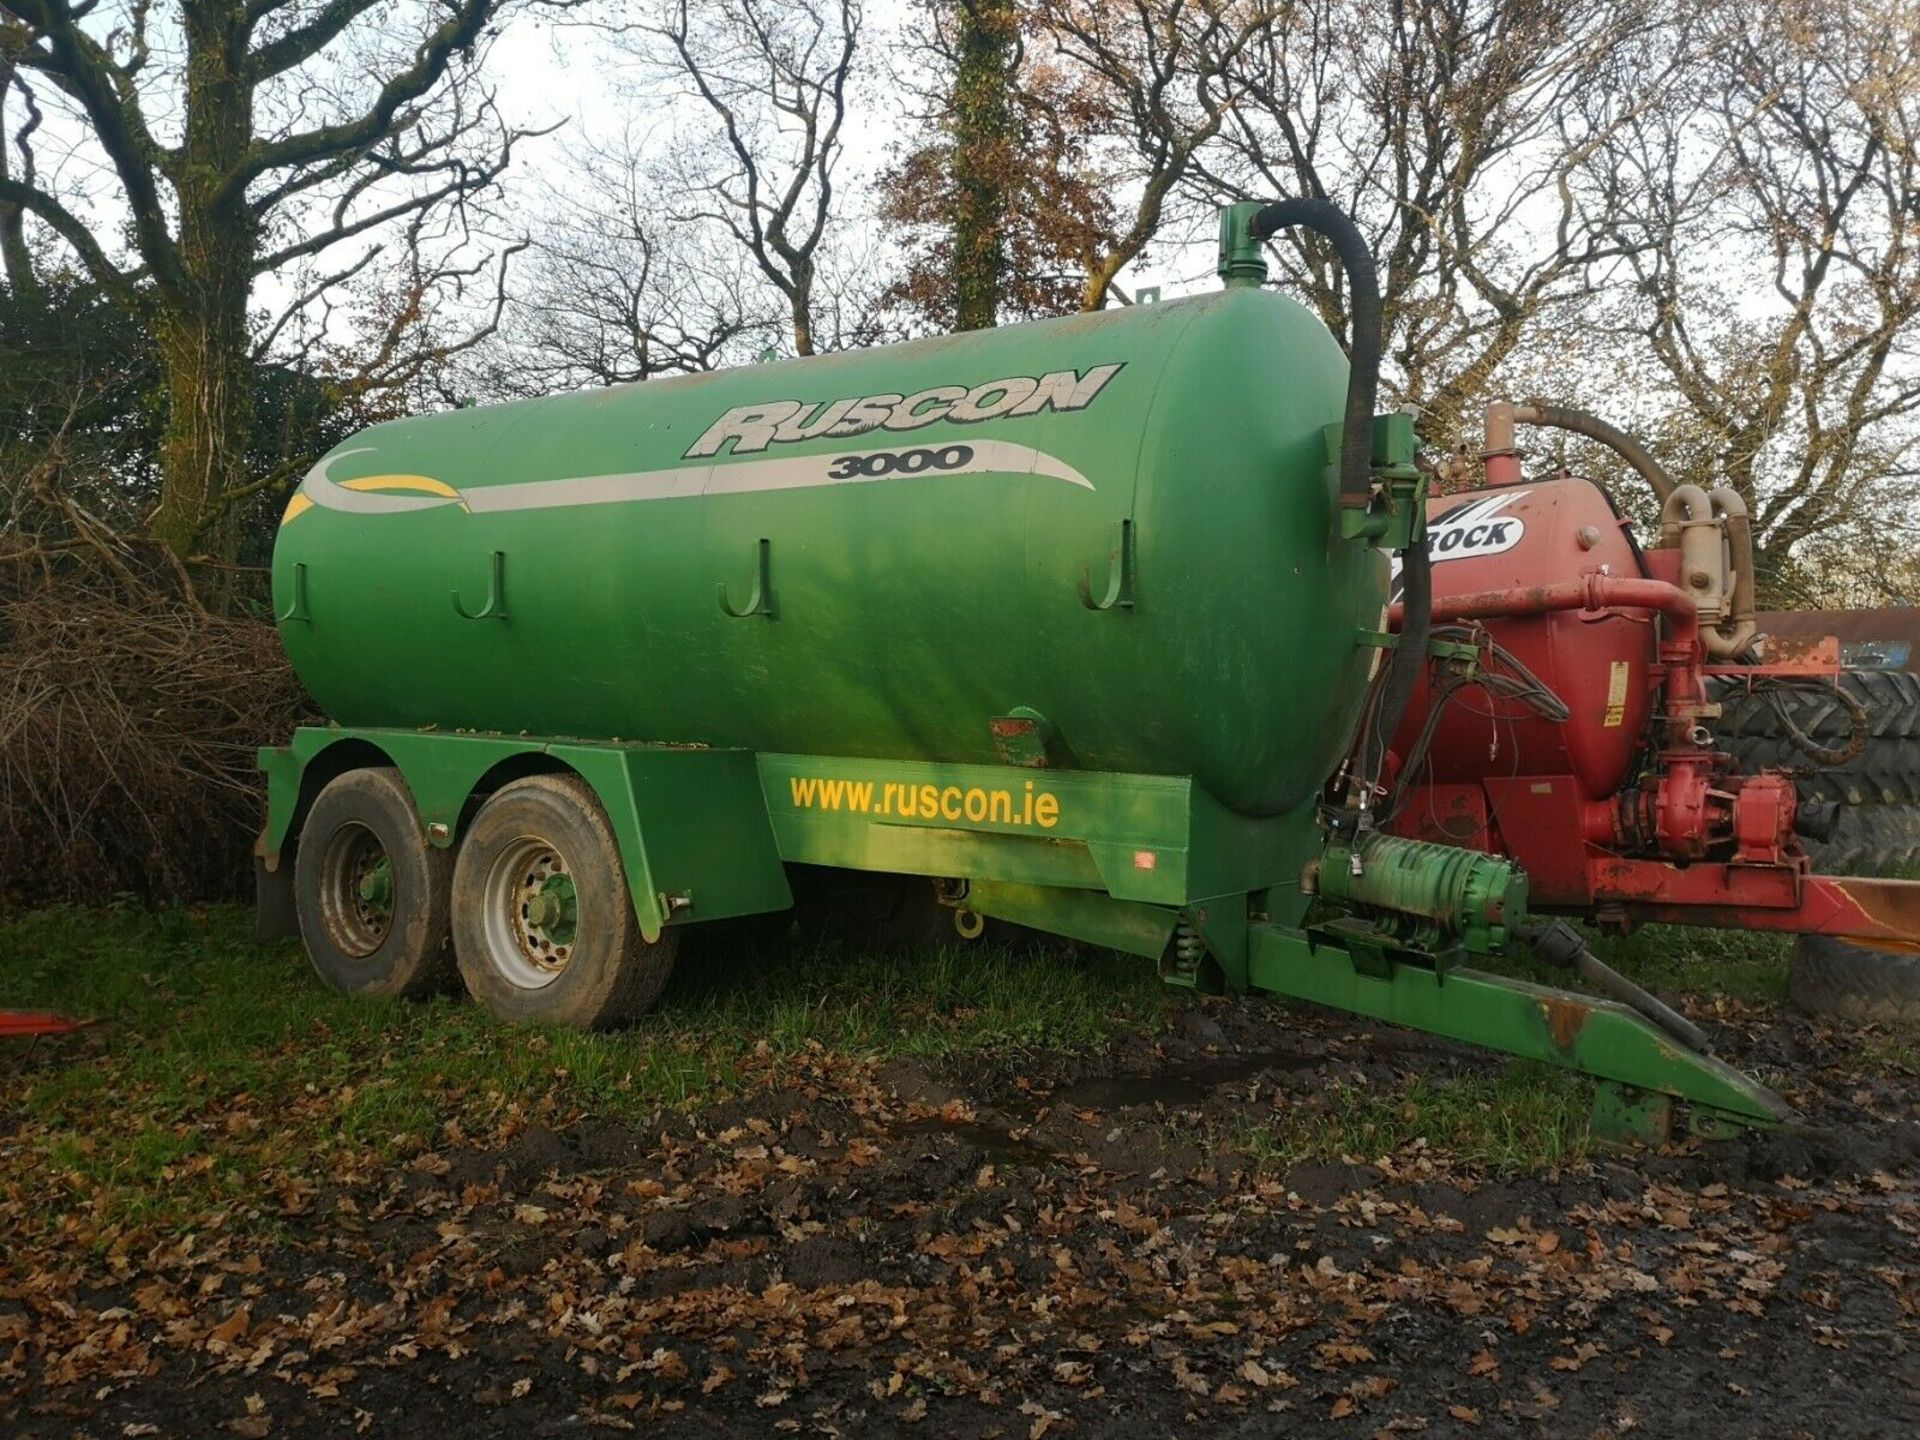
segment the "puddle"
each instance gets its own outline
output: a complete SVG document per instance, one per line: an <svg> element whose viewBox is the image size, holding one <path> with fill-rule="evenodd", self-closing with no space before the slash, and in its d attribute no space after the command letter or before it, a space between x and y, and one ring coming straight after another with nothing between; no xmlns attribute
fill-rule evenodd
<svg viewBox="0 0 1920 1440"><path fill-rule="evenodd" d="M901 1138L947 1135L974 1146L997 1165L1030 1164L1046 1164L1058 1158L1052 1150L1024 1138L1016 1138L1005 1128L981 1121L951 1121L933 1115L927 1118L903 1123L895 1127L895 1134Z"/></svg>
<svg viewBox="0 0 1920 1440"><path fill-rule="evenodd" d="M1302 1070L1321 1064L1324 1057L1311 1057L1292 1050L1278 1050L1196 1063L1177 1070L1140 1075L1100 1077L1081 1080L1054 1093L1053 1104L1066 1108L1103 1110L1158 1105L1178 1107L1201 1104L1218 1088L1277 1070Z"/></svg>

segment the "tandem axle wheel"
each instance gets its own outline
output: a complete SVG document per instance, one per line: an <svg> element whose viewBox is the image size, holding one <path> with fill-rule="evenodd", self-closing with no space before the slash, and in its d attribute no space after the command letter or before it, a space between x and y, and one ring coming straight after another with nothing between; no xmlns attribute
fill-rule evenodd
<svg viewBox="0 0 1920 1440"><path fill-rule="evenodd" d="M418 998L450 988L457 973L470 994L500 1020L599 1028L637 1017L656 1003L672 972L679 936L671 929L649 943L639 929L613 831L591 787L574 775L537 775L508 784L486 800L454 851L432 845L405 782L394 768L368 767L341 774L321 791L306 819L295 859L294 900L299 929L318 975L332 988L350 994Z"/></svg>
<svg viewBox="0 0 1920 1440"><path fill-rule="evenodd" d="M500 1019L598 1029L637 1017L656 1003L672 972L679 934L670 928L650 943L640 931L611 825L590 786L573 775L538 775L508 784L485 801L459 843L453 874L453 944L462 977L470 993Z"/></svg>

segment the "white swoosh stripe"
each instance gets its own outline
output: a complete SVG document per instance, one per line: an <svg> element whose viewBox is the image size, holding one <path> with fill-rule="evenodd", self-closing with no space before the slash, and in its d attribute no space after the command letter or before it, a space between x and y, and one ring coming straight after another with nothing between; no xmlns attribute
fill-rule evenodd
<svg viewBox="0 0 1920 1440"><path fill-rule="evenodd" d="M1027 474L1055 479L1092 491L1095 487L1086 476L1057 458L1035 448L992 439L925 449L937 451L963 445L973 453L960 466L874 475L859 473L839 478L829 473L844 461L877 453L871 450L705 464L649 471L605 474L470 488L454 498L347 490L326 474L330 464L349 455L368 453L366 449L342 452L312 467L300 489L318 505L357 514L392 513L460 504L475 514L777 491L835 485L935 478L984 473Z"/></svg>

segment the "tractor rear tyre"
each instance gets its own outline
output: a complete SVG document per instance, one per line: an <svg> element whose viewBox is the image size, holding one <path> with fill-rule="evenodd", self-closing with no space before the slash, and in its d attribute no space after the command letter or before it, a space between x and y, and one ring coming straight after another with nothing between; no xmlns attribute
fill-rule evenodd
<svg viewBox="0 0 1920 1440"><path fill-rule="evenodd" d="M640 932L612 828L590 786L573 775L541 775L506 785L483 804L460 843L453 878L453 937L460 973L470 993L498 1018L512 1023L549 1023L584 1029L604 1028L639 1016L657 1001L672 973L678 936L671 928L651 943Z"/></svg>
<svg viewBox="0 0 1920 1440"><path fill-rule="evenodd" d="M1781 712L1806 736L1831 745L1850 736L1853 716L1831 686L1815 684L1750 693L1739 678L1723 678L1710 683L1710 695L1725 707L1720 730L1730 736L1784 738L1789 733ZM1920 738L1920 675L1900 670L1850 669L1840 672L1836 687L1866 708L1869 735L1876 739Z"/></svg>
<svg viewBox="0 0 1920 1440"><path fill-rule="evenodd" d="M1810 1015L1866 1023L1920 1022L1920 955L1869 948L1819 934L1798 936L1789 964L1788 997L1795 1007Z"/></svg>
<svg viewBox="0 0 1920 1440"><path fill-rule="evenodd" d="M448 987L454 977L449 931L452 855L427 843L424 826L399 771L384 767L353 770L335 778L319 793L301 829L294 867L295 906L300 932L315 970L327 985L344 993L416 999Z"/></svg>
<svg viewBox="0 0 1920 1440"><path fill-rule="evenodd" d="M1911 876L1920 873L1920 804L1852 805L1841 810L1830 840L1804 843L1817 872L1830 875Z"/></svg>
<svg viewBox="0 0 1920 1440"><path fill-rule="evenodd" d="M1838 765L1822 766L1790 738L1781 718L1783 710L1814 744L1830 749L1843 745L1851 733L1854 718L1831 688L1818 686L1748 693L1734 681L1716 681L1716 693L1725 707L1719 730L1723 748L1736 757L1742 772L1750 775L1772 767L1794 770L1796 787L1804 798L1863 805L1920 803L1920 676L1904 671L1851 670L1841 673L1838 687L1867 710L1869 732L1862 753Z"/></svg>
<svg viewBox="0 0 1920 1440"><path fill-rule="evenodd" d="M1796 1007L1809 1014L1864 1023L1920 1021L1920 955L1880 950L1825 936L1809 935L1798 937L1789 964L1789 998ZM1920 805L1894 804L1851 807L1842 810L1831 841L1807 845L1819 872L1833 875L1898 876L1920 873Z"/></svg>
<svg viewBox="0 0 1920 1440"><path fill-rule="evenodd" d="M1862 753L1836 766L1818 766L1796 744L1782 736L1735 736L1723 740L1723 747L1736 757L1743 774L1755 774L1770 767L1792 769L1796 789L1803 798L1857 805L1920 804L1920 739L1893 737L1869 737Z"/></svg>

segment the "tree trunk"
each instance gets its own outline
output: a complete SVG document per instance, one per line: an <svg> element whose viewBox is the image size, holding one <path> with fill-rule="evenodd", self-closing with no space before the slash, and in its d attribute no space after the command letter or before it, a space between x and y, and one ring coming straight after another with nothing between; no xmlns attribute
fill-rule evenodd
<svg viewBox="0 0 1920 1440"><path fill-rule="evenodd" d="M0 281L4 281L17 297L35 294L37 278L33 271L31 254L25 236L24 209L19 203L0 200ZM5 99L15 71L15 61L0 53L0 180L9 179L10 152L15 139L5 123ZM19 178L30 185L34 178L30 170Z"/></svg>
<svg viewBox="0 0 1920 1440"><path fill-rule="evenodd" d="M34 293L36 285L30 251L25 238L24 210L17 204L0 200L0 281L4 281L15 294L24 296ZM5 177L5 162L0 159L0 179Z"/></svg>
<svg viewBox="0 0 1920 1440"><path fill-rule="evenodd" d="M247 32L243 6L186 7L187 64L183 156L173 182L179 205L177 271L157 287L155 331L169 402L168 422L160 450L161 496L150 533L182 560L198 555L219 562L232 561L239 537L229 512L232 494L245 482L253 413L247 306L257 244L256 221L243 192L223 194L222 179L235 171L253 138L252 96L246 68Z"/></svg>
<svg viewBox="0 0 1920 1440"><path fill-rule="evenodd" d="M161 496L149 532L183 560L199 555L217 561L232 560L238 537L228 515L229 498L247 478L246 454L253 416L247 341L245 280L226 283L213 276L181 304L165 306L155 318L156 340L169 402L168 419L160 450Z"/></svg>
<svg viewBox="0 0 1920 1440"><path fill-rule="evenodd" d="M1016 137L1011 97L1014 55L1018 36L1018 10L1011 0L967 0L959 9L958 58L952 102L954 199L952 254L956 329L961 331L994 326L1006 267L1004 219Z"/></svg>
<svg viewBox="0 0 1920 1440"><path fill-rule="evenodd" d="M810 259L801 258L792 262L793 285L789 293L792 328L796 356L807 357L815 354L814 326L811 311L811 296L814 273Z"/></svg>

